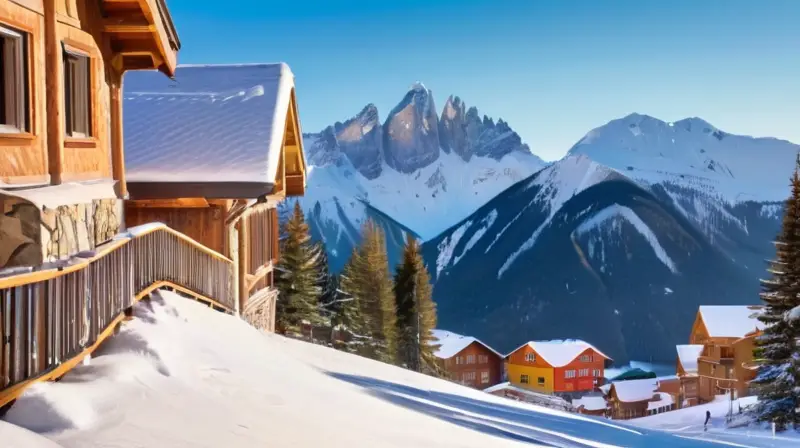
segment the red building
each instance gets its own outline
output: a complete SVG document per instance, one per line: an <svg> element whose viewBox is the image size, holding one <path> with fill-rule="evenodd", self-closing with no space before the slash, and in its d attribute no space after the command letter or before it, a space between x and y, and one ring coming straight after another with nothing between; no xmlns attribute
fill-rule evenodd
<svg viewBox="0 0 800 448"><path fill-rule="evenodd" d="M473 337L464 336L442 330L434 330L433 334L438 339L436 343L439 347L435 354L439 360L440 367L446 372L452 381L478 389L484 389L502 382L503 376L503 356L484 343Z"/></svg>

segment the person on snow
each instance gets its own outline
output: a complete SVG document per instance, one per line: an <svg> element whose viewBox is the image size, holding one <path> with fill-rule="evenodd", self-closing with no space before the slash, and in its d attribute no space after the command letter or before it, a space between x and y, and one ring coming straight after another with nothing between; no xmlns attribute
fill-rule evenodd
<svg viewBox="0 0 800 448"><path fill-rule="evenodd" d="M706 412L706 416L704 424L704 431L707 431L707 426L710 420L711 416L710 412L708 409Z"/></svg>

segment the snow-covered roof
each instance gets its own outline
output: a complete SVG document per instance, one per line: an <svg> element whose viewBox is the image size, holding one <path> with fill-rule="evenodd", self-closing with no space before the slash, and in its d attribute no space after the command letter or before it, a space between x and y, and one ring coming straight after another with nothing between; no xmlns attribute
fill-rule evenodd
<svg viewBox="0 0 800 448"><path fill-rule="evenodd" d="M623 402L638 402L652 399L657 388L657 380L653 378L654 379L648 379L621 381L612 383L612 386L616 393L617 398Z"/></svg>
<svg viewBox="0 0 800 448"><path fill-rule="evenodd" d="M585 410L591 411L595 411L602 410L607 408L607 404L605 398L602 396L586 396L579 398L572 401L572 405L576 408L583 406Z"/></svg>
<svg viewBox="0 0 800 448"><path fill-rule="evenodd" d="M460 335L446 330L435 329L431 331L435 339L434 344L440 345L439 349L433 354L440 359L448 359L454 356L463 350L468 346L474 342L479 343L501 358L503 356L488 345L473 337Z"/></svg>
<svg viewBox="0 0 800 448"><path fill-rule="evenodd" d="M704 345L694 344L689 345L677 345L676 348L678 355L679 361L682 367L687 374L696 374L698 366L698 359L703 349Z"/></svg>
<svg viewBox="0 0 800 448"><path fill-rule="evenodd" d="M587 349L592 349L599 355L607 359L612 359L592 345L582 340L551 340L547 341L530 341L511 351L506 357L527 345L549 364L554 367L563 367L571 362Z"/></svg>
<svg viewBox="0 0 800 448"><path fill-rule="evenodd" d="M191 65L177 66L174 82L156 71L131 71L126 74L124 84L124 145L126 176L129 183L156 183L173 182L196 183L250 183L253 190L269 193L275 181L294 87L294 76L286 63L272 64L226 65Z"/></svg>
<svg viewBox="0 0 800 448"><path fill-rule="evenodd" d="M756 330L764 327L754 316L759 312L751 306L741 305L743 306L699 306L699 312L710 337L725 337L740 338Z"/></svg>
<svg viewBox="0 0 800 448"><path fill-rule="evenodd" d="M657 409L663 407L667 406L671 406L674 402L673 398L670 394L662 392L656 392L655 394L659 399L652 401L648 403L648 411Z"/></svg>

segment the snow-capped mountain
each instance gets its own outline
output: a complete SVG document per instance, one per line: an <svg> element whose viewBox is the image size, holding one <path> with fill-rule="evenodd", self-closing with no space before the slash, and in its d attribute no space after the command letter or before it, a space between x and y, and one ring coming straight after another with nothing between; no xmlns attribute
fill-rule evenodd
<svg viewBox="0 0 800 448"><path fill-rule="evenodd" d="M404 232L411 232L424 240L432 238L472 213L500 192L544 167L545 163L531 152L506 122L485 117L480 118L476 107L468 108L459 97L449 97L441 114L437 113L431 91L417 82L381 124L376 106L370 104L354 117L342 123L338 122L318 133L304 135L304 144L309 166L307 195L300 202L309 215L313 234L326 242L334 269L342 267L358 237L360 227L368 216L376 219L399 245L403 244ZM396 249L389 240L390 261L394 262Z"/></svg>
<svg viewBox="0 0 800 448"><path fill-rule="evenodd" d="M466 219L422 246L434 282L434 296L438 306L440 327L475 336L504 351L526 340L545 338L582 338L596 345L619 361L634 359L668 361L674 359L674 344L686 342L698 304L745 304L758 302L758 278L766 275L764 261L775 253L770 242L779 230L782 201L789 194L788 181L799 147L785 141L729 135L696 118L670 124L650 117L634 114L589 132L566 157L497 196Z"/></svg>

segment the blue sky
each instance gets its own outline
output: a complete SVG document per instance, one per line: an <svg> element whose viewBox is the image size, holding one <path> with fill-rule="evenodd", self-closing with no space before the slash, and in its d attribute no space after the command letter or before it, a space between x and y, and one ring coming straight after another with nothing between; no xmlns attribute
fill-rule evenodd
<svg viewBox="0 0 800 448"><path fill-rule="evenodd" d="M180 63L288 62L295 74L303 132L313 132L354 115L370 102L376 104L383 118L415 81L421 81L433 91L439 112L449 94L456 94L483 114L507 120L537 154L548 160L559 158L590 129L635 111L671 121L698 115L727 132L783 138L800 142L800 0L411 0L407 1L355 0L168 0L182 43Z"/></svg>

